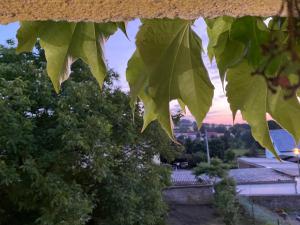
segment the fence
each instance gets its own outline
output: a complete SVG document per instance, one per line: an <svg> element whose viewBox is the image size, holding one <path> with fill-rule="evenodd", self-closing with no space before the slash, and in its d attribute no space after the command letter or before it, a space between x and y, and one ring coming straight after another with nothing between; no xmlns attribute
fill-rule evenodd
<svg viewBox="0 0 300 225"><path fill-rule="evenodd" d="M288 217L287 216L286 220L284 219L274 212L262 206L256 204L249 198L244 196L240 196L239 199L240 204L243 209L252 222L253 225L291 225L291 223Z"/></svg>

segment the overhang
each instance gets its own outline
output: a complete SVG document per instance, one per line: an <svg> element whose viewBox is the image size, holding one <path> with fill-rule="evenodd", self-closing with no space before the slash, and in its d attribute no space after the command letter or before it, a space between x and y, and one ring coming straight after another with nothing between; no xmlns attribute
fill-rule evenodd
<svg viewBox="0 0 300 225"><path fill-rule="evenodd" d="M195 19L201 17L214 17L224 15L234 16L237 17L246 15L259 16L269 16L276 15L279 11L282 1L280 0L0 0L0 23L8 23L18 21L53 20L80 21L92 21L96 22L109 21L127 21L136 18L172 18Z"/></svg>

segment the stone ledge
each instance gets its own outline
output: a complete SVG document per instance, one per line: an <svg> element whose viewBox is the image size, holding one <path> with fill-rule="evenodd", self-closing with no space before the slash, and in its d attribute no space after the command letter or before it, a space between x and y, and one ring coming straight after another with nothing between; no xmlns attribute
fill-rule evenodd
<svg viewBox="0 0 300 225"><path fill-rule="evenodd" d="M193 19L201 17L213 17L226 15L238 17L246 15L259 16L271 16L277 14L281 4L281 0L0 0L0 24L18 21L51 20L84 21L92 21L96 22L109 21L127 21L136 18L174 18Z"/></svg>

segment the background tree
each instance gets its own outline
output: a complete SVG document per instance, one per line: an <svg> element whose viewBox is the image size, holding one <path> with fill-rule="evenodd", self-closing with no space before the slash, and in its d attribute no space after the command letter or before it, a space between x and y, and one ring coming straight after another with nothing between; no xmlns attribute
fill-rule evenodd
<svg viewBox="0 0 300 225"><path fill-rule="evenodd" d="M72 67L71 79L64 83L60 95L55 94L45 71L45 59L43 51L37 45L34 53L16 55L13 47L0 46L0 157L0 224L23 225L39 224L82 225L116 225L159 224L163 222L166 208L161 196L161 189L169 184L169 169L152 163L154 156L160 154L166 159L173 159L172 151L176 148L157 124L153 124L145 133L140 134L142 123L142 109L138 106L135 111L135 123L132 122L132 111L129 105L129 96L113 86L114 81L119 76L111 70L108 74L102 92L99 91L99 86L91 76L87 66L78 60Z"/></svg>
<svg viewBox="0 0 300 225"><path fill-rule="evenodd" d="M213 181L214 185L217 180L217 178L223 178L227 176L227 170L229 169L228 165L223 163L222 160L221 160L217 158L212 158L211 163L212 164L205 163L201 163L197 165L198 166L194 168L194 174L197 176L203 175L204 174L208 176L214 181L214 183Z"/></svg>

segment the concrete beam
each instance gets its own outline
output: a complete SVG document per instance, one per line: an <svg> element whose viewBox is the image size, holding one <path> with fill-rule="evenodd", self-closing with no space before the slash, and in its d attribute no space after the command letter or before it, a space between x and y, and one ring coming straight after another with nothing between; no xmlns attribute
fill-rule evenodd
<svg viewBox="0 0 300 225"><path fill-rule="evenodd" d="M281 5L282 0L0 0L0 22L1 24L17 21L52 20L83 21L92 21L96 22L109 21L127 21L136 18L173 18L177 17L185 19L195 19L201 17L214 17L224 15L239 17L244 15L267 16L277 15Z"/></svg>

